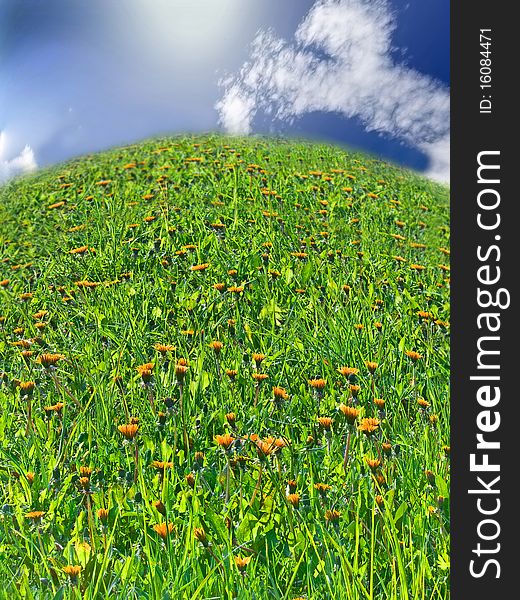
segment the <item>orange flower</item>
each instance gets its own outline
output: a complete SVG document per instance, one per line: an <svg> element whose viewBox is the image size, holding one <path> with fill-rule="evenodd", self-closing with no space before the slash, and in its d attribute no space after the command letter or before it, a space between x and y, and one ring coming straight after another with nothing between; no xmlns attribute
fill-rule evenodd
<svg viewBox="0 0 520 600"><path fill-rule="evenodd" d="M32 315L33 319L34 319L37 321L43 319L48 313L48 311L46 310L40 310Z"/></svg>
<svg viewBox="0 0 520 600"><path fill-rule="evenodd" d="M415 362L424 357L419 353L415 351L410 350L406 350L405 352L406 356L410 358L411 360Z"/></svg>
<svg viewBox="0 0 520 600"><path fill-rule="evenodd" d="M378 363L370 361L367 361L365 364L367 367L370 373L373 374L377 368L378 367Z"/></svg>
<svg viewBox="0 0 520 600"><path fill-rule="evenodd" d="M26 518L33 521L38 521L45 515L45 511L32 511L25 514L25 518Z"/></svg>
<svg viewBox="0 0 520 600"><path fill-rule="evenodd" d="M62 568L63 572L67 575L72 579L77 579L82 569L82 567L78 565L68 565Z"/></svg>
<svg viewBox="0 0 520 600"><path fill-rule="evenodd" d="M164 540L166 540L169 535L173 532L174 527L173 523L168 523L162 522L162 523L154 525L153 530Z"/></svg>
<svg viewBox="0 0 520 600"><path fill-rule="evenodd" d="M166 508L164 504L161 500L157 500L153 502L153 506L162 516L166 515Z"/></svg>
<svg viewBox="0 0 520 600"><path fill-rule="evenodd" d="M80 477L79 480L79 484L82 489L86 492L90 491L89 490L90 484L90 478L88 477Z"/></svg>
<svg viewBox="0 0 520 600"><path fill-rule="evenodd" d="M79 470L81 477L85 477L90 478L91 475L93 471L93 468L89 466L81 466L80 465Z"/></svg>
<svg viewBox="0 0 520 600"><path fill-rule="evenodd" d="M392 444L391 444L387 442L383 442L381 445L383 452L387 456L391 454L392 450Z"/></svg>
<svg viewBox="0 0 520 600"><path fill-rule="evenodd" d="M417 315L421 318L427 320L425 319L429 319L433 317L432 313L425 311L419 310L418 312L417 310Z"/></svg>
<svg viewBox="0 0 520 600"><path fill-rule="evenodd" d="M373 418L363 418L360 425L358 426L358 430L364 433L368 436L372 435L378 430L380 423L379 419Z"/></svg>
<svg viewBox="0 0 520 600"><path fill-rule="evenodd" d="M69 251L70 254L77 254L81 255L85 254L89 250L88 246L80 246L82 247L75 248Z"/></svg>
<svg viewBox="0 0 520 600"><path fill-rule="evenodd" d="M287 392L284 388L276 386L274 386L273 389L273 395L275 400L284 400L288 398L289 396Z"/></svg>
<svg viewBox="0 0 520 600"><path fill-rule="evenodd" d="M331 428L333 423L333 419L329 417L319 417L317 418L318 422L323 429L328 431L332 429Z"/></svg>
<svg viewBox="0 0 520 600"><path fill-rule="evenodd" d="M209 347L214 351L216 355L219 355L223 347L223 343L217 340L213 340L215 341L210 342Z"/></svg>
<svg viewBox="0 0 520 600"><path fill-rule="evenodd" d="M338 409L345 417L349 425L353 425L360 413L360 411L354 407L346 405L341 403L338 408Z"/></svg>
<svg viewBox="0 0 520 600"><path fill-rule="evenodd" d="M180 359L176 364L175 369L175 374L178 380L181 382L184 380L186 373L187 373L189 368L186 364L182 364Z"/></svg>
<svg viewBox="0 0 520 600"><path fill-rule="evenodd" d="M383 410L385 405L385 400L381 398L374 398L374 403L377 407L379 410Z"/></svg>
<svg viewBox="0 0 520 600"><path fill-rule="evenodd" d="M245 572L247 566L251 560L252 557L241 557L237 556L234 558L236 566L241 573Z"/></svg>
<svg viewBox="0 0 520 600"><path fill-rule="evenodd" d="M44 411L49 415L54 412L54 413L59 414L61 413L64 406L64 403L60 402L57 403L49 406L44 406Z"/></svg>
<svg viewBox="0 0 520 600"><path fill-rule="evenodd" d="M359 385L357 385L351 384L349 387L351 393L354 398L356 398L358 395L361 389Z"/></svg>
<svg viewBox="0 0 520 600"><path fill-rule="evenodd" d="M234 412L230 412L225 415L226 421L230 424L228 425L234 426L236 421L236 415Z"/></svg>
<svg viewBox="0 0 520 600"><path fill-rule="evenodd" d="M135 368L140 375L142 379L145 383L149 382L152 378L153 374L154 363L146 363Z"/></svg>
<svg viewBox="0 0 520 600"><path fill-rule="evenodd" d="M359 373L359 369L351 367L344 366L339 368L338 367L338 372L342 375L346 377L348 377L356 375Z"/></svg>
<svg viewBox="0 0 520 600"><path fill-rule="evenodd" d="M108 520L109 512L109 510L105 508L101 508L97 510L97 515L101 522L102 521L104 523Z"/></svg>
<svg viewBox="0 0 520 600"><path fill-rule="evenodd" d="M378 459L371 459L367 458L365 459L367 464L371 470L373 472L377 471L377 470L381 465L381 461Z"/></svg>
<svg viewBox="0 0 520 600"><path fill-rule="evenodd" d="M269 437L263 440L259 439L255 439L255 443L257 450L258 456L261 458L265 458L271 454L276 452L285 446L285 442L277 438Z"/></svg>
<svg viewBox="0 0 520 600"><path fill-rule="evenodd" d="M325 387L327 382L325 379L321 378L318 378L314 379L308 380L308 383L310 387L318 391L322 391Z"/></svg>
<svg viewBox="0 0 520 600"><path fill-rule="evenodd" d="M430 407L430 403L423 398L421 398L421 397L417 399L417 403L421 409L426 409Z"/></svg>
<svg viewBox="0 0 520 600"><path fill-rule="evenodd" d="M36 385L34 381L28 381L24 382L19 382L18 386L20 389L21 395L27 397L31 396L34 390Z"/></svg>
<svg viewBox="0 0 520 600"><path fill-rule="evenodd" d="M152 461L152 466L159 471L163 473L164 473L166 469L170 469L174 466L172 462L164 461Z"/></svg>
<svg viewBox="0 0 520 600"><path fill-rule="evenodd" d="M226 369L226 375L232 380L230 381L234 381L238 373L238 371L233 369Z"/></svg>
<svg viewBox="0 0 520 600"><path fill-rule="evenodd" d="M294 493L297 487L297 482L294 480L288 480L287 484L288 494Z"/></svg>
<svg viewBox="0 0 520 600"><path fill-rule="evenodd" d="M191 271L203 271L209 268L209 263L205 263L197 265L192 265L190 268Z"/></svg>
<svg viewBox="0 0 520 600"><path fill-rule="evenodd" d="M331 485L319 482L314 484L314 488L323 496L331 489Z"/></svg>
<svg viewBox="0 0 520 600"><path fill-rule="evenodd" d="M165 356L168 352L172 352L175 351L176 347L172 345L168 345L157 343L154 345L154 349L158 351L161 355Z"/></svg>
<svg viewBox="0 0 520 600"><path fill-rule="evenodd" d="M65 358L63 354L56 354L47 353L40 355L38 361L46 368L54 367L61 360Z"/></svg>
<svg viewBox="0 0 520 600"><path fill-rule="evenodd" d="M299 507L300 499L300 495L296 493L292 493L288 495L287 496L287 500L294 508L298 508Z"/></svg>
<svg viewBox="0 0 520 600"><path fill-rule="evenodd" d="M266 380L269 376L267 374L261 373L256 373L256 372L252 374L252 378L259 383Z"/></svg>
<svg viewBox="0 0 520 600"><path fill-rule="evenodd" d="M253 353L252 358L255 363L255 364L257 367L265 360L266 356L265 354L259 353Z"/></svg>
<svg viewBox="0 0 520 600"><path fill-rule="evenodd" d="M228 433L226 433L222 435L215 435L215 440L218 445L222 447L226 450L229 450L231 446L235 440L235 438Z"/></svg>
<svg viewBox="0 0 520 600"><path fill-rule="evenodd" d="M332 523L338 522L341 515L340 511L334 510L327 510L325 513L325 520L328 522L334 522Z"/></svg>
<svg viewBox="0 0 520 600"><path fill-rule="evenodd" d="M195 527L194 530L194 537L201 543L205 546L208 544L206 532L205 532L204 528L200 527Z"/></svg>
<svg viewBox="0 0 520 600"><path fill-rule="evenodd" d="M123 436L127 439L130 440L134 439L138 432L139 426L140 425L136 424L130 423L132 424L125 424L118 426L118 429Z"/></svg>

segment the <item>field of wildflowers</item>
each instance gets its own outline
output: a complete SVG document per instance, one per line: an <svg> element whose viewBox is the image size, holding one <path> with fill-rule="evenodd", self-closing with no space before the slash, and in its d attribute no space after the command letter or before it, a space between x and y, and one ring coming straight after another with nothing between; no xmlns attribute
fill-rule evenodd
<svg viewBox="0 0 520 600"><path fill-rule="evenodd" d="M449 597L449 189L376 159L323 144L256 138L225 138L208 135L154 140L79 159L6 184L0 191L0 598L245 599L443 599Z"/></svg>

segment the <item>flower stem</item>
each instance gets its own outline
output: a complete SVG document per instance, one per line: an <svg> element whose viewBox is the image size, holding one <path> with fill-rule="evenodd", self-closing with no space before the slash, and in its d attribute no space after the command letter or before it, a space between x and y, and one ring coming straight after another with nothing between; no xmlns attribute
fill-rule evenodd
<svg viewBox="0 0 520 600"><path fill-rule="evenodd" d="M262 473L262 464L260 464L260 465L257 482L252 497L250 501L249 506L253 506L254 500L259 490L261 485Z"/></svg>
<svg viewBox="0 0 520 600"><path fill-rule="evenodd" d="M347 435L347 439L344 452L343 463L343 467L346 474L348 461L349 449L350 445L351 433L350 428Z"/></svg>

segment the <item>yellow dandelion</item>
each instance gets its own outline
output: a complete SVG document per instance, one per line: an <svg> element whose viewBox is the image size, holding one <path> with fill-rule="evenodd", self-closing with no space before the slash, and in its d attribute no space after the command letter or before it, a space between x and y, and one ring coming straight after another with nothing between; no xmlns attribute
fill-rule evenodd
<svg viewBox="0 0 520 600"><path fill-rule="evenodd" d="M358 430L365 434L365 435L370 436L378 431L380 423L379 419L373 418L363 418L359 426L358 425Z"/></svg>
<svg viewBox="0 0 520 600"><path fill-rule="evenodd" d="M294 508L298 508L299 507L300 499L300 495L297 493L292 493L287 495L287 500Z"/></svg>
<svg viewBox="0 0 520 600"><path fill-rule="evenodd" d="M317 378L309 380L308 379L308 383L310 387L318 391L322 391L325 387L327 382L325 379L321 378Z"/></svg>
<svg viewBox="0 0 520 600"><path fill-rule="evenodd" d="M239 572L244 573L246 569L252 558L253 557L244 557L236 556L234 559Z"/></svg>
<svg viewBox="0 0 520 600"><path fill-rule="evenodd" d="M319 424L324 430L329 431L330 431L333 423L333 419L330 417L318 417L317 420Z"/></svg>
<svg viewBox="0 0 520 600"><path fill-rule="evenodd" d="M69 578L73 580L77 579L81 572L82 568L80 565L68 565L62 568L63 571Z"/></svg>
<svg viewBox="0 0 520 600"><path fill-rule="evenodd" d="M205 546L208 544L207 535L203 527L195 527L193 532L194 534L195 539L201 543Z"/></svg>
<svg viewBox="0 0 520 600"><path fill-rule="evenodd" d="M154 345L154 349L159 352L164 357L167 353L175 351L176 347L172 345L157 343Z"/></svg>
<svg viewBox="0 0 520 600"><path fill-rule="evenodd" d="M229 450L235 440L235 438L228 433L226 433L222 435L215 435L215 442L220 446L226 450Z"/></svg>
<svg viewBox="0 0 520 600"><path fill-rule="evenodd" d="M269 377L268 374L262 373L256 373L256 372L252 374L252 378L258 383L259 383L266 380Z"/></svg>
<svg viewBox="0 0 520 600"><path fill-rule="evenodd" d="M46 513L43 511L31 511L25 514L25 518L31 520L35 522L41 520L42 518Z"/></svg>
<svg viewBox="0 0 520 600"><path fill-rule="evenodd" d="M325 521L334 523L338 522L341 515L340 511L334 510L327 510L325 513Z"/></svg>
<svg viewBox="0 0 520 600"><path fill-rule="evenodd" d="M423 358L423 356L419 353L415 351L411 350L406 350L405 352L406 356L412 360L413 362L417 362L419 360Z"/></svg>
<svg viewBox="0 0 520 600"><path fill-rule="evenodd" d="M216 355L219 355L223 347L223 343L217 340L213 340L215 341L210 342L209 347L214 351Z"/></svg>
<svg viewBox="0 0 520 600"><path fill-rule="evenodd" d="M351 367L344 366L339 368L338 367L338 372L345 377L349 377L357 375L359 373L359 369Z"/></svg>
<svg viewBox="0 0 520 600"><path fill-rule="evenodd" d="M166 540L168 536L172 534L174 527L173 523L167 523L163 522L153 526L154 531L164 540Z"/></svg>
<svg viewBox="0 0 520 600"><path fill-rule="evenodd" d="M191 271L199 272L197 271L204 271L210 267L209 263L201 263L203 264L193 265L190 268Z"/></svg>
<svg viewBox="0 0 520 600"><path fill-rule="evenodd" d="M343 414L346 419L348 424L353 425L358 417L360 413L359 409L357 409L351 406L342 403L338 406L338 410Z"/></svg>
<svg viewBox="0 0 520 600"><path fill-rule="evenodd" d="M129 440L133 440L137 434L139 429L139 425L134 423L130 423L128 424L123 424L118 426L118 429L125 439Z"/></svg>
<svg viewBox="0 0 520 600"><path fill-rule="evenodd" d="M273 388L273 395L275 400L284 400L288 399L289 395L283 387L275 386Z"/></svg>

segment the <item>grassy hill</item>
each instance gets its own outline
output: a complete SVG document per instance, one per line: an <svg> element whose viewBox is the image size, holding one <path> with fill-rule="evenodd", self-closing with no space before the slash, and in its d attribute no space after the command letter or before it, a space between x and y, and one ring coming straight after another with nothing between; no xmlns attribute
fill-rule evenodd
<svg viewBox="0 0 520 600"><path fill-rule="evenodd" d="M90 156L11 182L0 189L0 598L196 598L359 599L448 598L449 565L449 190L407 171L368 157L320 144L207 136L154 140Z"/></svg>

